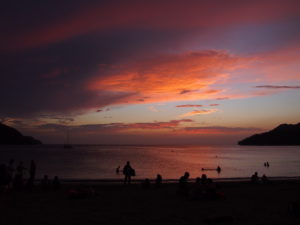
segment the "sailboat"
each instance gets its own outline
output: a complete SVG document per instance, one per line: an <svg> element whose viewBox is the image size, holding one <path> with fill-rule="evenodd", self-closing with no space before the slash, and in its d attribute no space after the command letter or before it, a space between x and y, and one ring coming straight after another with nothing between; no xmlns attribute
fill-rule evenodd
<svg viewBox="0 0 300 225"><path fill-rule="evenodd" d="M69 130L67 130L67 135L66 133L67 137L67 140L65 144L62 146L67 149L72 148L74 147L69 143Z"/></svg>

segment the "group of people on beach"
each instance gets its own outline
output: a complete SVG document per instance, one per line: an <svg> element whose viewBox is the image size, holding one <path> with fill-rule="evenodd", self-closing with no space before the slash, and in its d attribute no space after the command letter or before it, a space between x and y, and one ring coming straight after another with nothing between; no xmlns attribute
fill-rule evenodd
<svg viewBox="0 0 300 225"><path fill-rule="evenodd" d="M26 187L30 188L34 185L35 181L36 169L36 164L34 160L31 160L30 165L28 170L24 165L21 160L17 166L14 165L15 161L12 158L7 165L5 164L0 164L0 189L4 188L9 189L21 189L26 186ZM214 194L214 196L218 196L216 190L215 185L213 185L212 179L207 178L207 174L202 174L201 178L199 177L196 178L194 187L192 188L188 184L189 176L190 176L189 172L185 172L184 175L179 178L178 194L181 195L192 196L195 198L206 196L208 192L211 198ZM131 165L128 160L121 171L119 165L116 169L116 173L118 174L122 172L124 176L123 184L130 184L132 180L132 177L136 175L135 170ZM41 188L46 189L53 185L53 189L59 189L60 185L60 181L57 175L51 182L46 174L41 181ZM255 172L251 177L251 183L267 183L270 181L264 173L260 179L257 172ZM162 175L158 174L154 180L155 187L160 187L162 184ZM142 188L148 188L151 186L151 182L149 178L147 178L142 181ZM28 172L29 176L27 179L24 179L25 171ZM269 167L269 163L265 161L264 166ZM220 173L221 168L218 166L216 170ZM204 170L202 167L202 171Z"/></svg>
<svg viewBox="0 0 300 225"><path fill-rule="evenodd" d="M30 163L29 168L25 168L23 161L20 161L18 165L16 167L15 165L15 161L14 159L10 159L8 164L4 164L4 163L0 165L0 191L5 190L13 189L14 190L21 190L25 187L29 189L33 187L36 179L36 164L34 160L31 160ZM48 188L50 184L52 184L54 189L58 189L60 185L60 183L59 179L56 175L51 183L51 180L50 182L47 175L45 175L43 179L41 181L41 185L44 189Z"/></svg>
<svg viewBox="0 0 300 225"><path fill-rule="evenodd" d="M184 175L179 178L179 180L177 194L192 199L196 200L201 199L220 199L224 197L224 194L218 190L219 186L214 183L212 179L208 178L206 174L202 174L200 179L200 177L196 178L194 183L190 184L189 181L189 172L185 172Z"/></svg>
<svg viewBox="0 0 300 225"><path fill-rule="evenodd" d="M218 186L214 184L212 179L208 178L206 174L202 174L201 177L197 177L194 184L189 184L189 179L190 175L189 172L185 172L184 175L179 178L178 183L178 187L177 194L181 196L185 196L194 199L203 199L201 198L210 199L215 199L222 198L224 195L216 189ZM131 166L129 160L124 167L122 171L124 176L124 184L131 184L131 177L135 175L135 171ZM163 180L162 175L158 174L154 180L154 187L161 187ZM142 188L147 189L151 187L151 182L148 177L141 182ZM116 169L116 173L119 174L120 172L120 165Z"/></svg>
<svg viewBox="0 0 300 225"><path fill-rule="evenodd" d="M260 182L265 184L270 182L269 181L268 177L264 174L263 174L261 178L259 178L258 173L259 172L255 172L251 177L251 182L254 183L258 183Z"/></svg>
<svg viewBox="0 0 300 225"><path fill-rule="evenodd" d="M0 165L0 186L8 189L12 188L15 189L22 189L26 184L26 187L31 188L34 184L36 172L36 164L33 159L32 161L31 159L30 165L28 170L24 165L22 161L21 160L17 166L15 166L15 162L14 159L11 159L8 164L9 165L3 164ZM25 183L24 175L25 177L25 171L28 171L29 175L28 179L27 179Z"/></svg>

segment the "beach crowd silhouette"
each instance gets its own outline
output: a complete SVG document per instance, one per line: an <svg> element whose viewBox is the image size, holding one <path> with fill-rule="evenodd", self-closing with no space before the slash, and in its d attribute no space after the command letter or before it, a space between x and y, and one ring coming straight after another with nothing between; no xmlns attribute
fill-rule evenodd
<svg viewBox="0 0 300 225"><path fill-rule="evenodd" d="M11 190L16 190L31 189L36 183L36 173L37 167L35 161L33 160L30 161L29 167L25 166L23 161L21 161L15 166L15 159L10 159L8 164L3 164L5 163L0 164L0 191L3 192ZM54 177L53 180L49 180L48 175L44 175L43 179L40 180L40 186L44 189L52 188L56 190L60 188L61 182L57 176Z"/></svg>
<svg viewBox="0 0 300 225"><path fill-rule="evenodd" d="M31 160L28 167L25 167L23 161L20 161L17 166L14 159L10 159L7 165L3 163L0 166L0 187L2 192L6 190L21 190L25 188L30 189L37 183L36 176L36 164L34 160ZM215 184L212 179L207 177L207 175L203 173L201 176L191 180L189 172L185 172L178 180L178 186L177 195L184 196L196 199L205 198L215 199L224 197L223 193L219 191L219 185ZM136 171L128 160L121 171L121 166L116 167L116 174L124 174L123 185L130 185L132 182L132 177L136 176ZM51 189L56 190L60 189L61 182L57 175L51 181L47 175L44 175L42 179L38 180L42 189ZM157 174L155 179L146 178L140 182L142 187L146 190L152 186L158 188L163 186L163 179L161 174ZM265 184L270 183L269 179L264 173L261 178L256 171L250 178L251 183L261 183ZM216 169L202 168L201 171L214 170L221 174L222 169L219 165ZM269 162L264 162L264 167L270 167ZM79 192L77 189L77 191L73 190L72 193ZM189 182L194 181L193 185Z"/></svg>

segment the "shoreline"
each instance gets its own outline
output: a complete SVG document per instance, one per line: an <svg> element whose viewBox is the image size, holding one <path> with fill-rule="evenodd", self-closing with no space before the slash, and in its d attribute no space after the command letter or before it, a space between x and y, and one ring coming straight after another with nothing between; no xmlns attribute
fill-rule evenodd
<svg viewBox="0 0 300 225"><path fill-rule="evenodd" d="M123 183L124 179L110 178L91 179L77 178L63 178L59 180L63 183L83 183L81 184L88 183L101 184L101 183L105 184L109 183L114 184ZM238 177L236 178L210 178L216 183L223 183L246 182L250 182L250 177ZM284 176L279 176L277 177L269 177L267 178L271 181L300 181L300 176L294 176L290 177ZM163 183L171 184L174 183L178 183L178 179L163 179ZM132 178L132 183L140 183L144 181L146 179L136 179ZM195 182L195 178L191 178L190 177L189 182ZM43 180L41 179L36 179L35 182L40 182ZM150 182L154 182L155 179L150 179Z"/></svg>

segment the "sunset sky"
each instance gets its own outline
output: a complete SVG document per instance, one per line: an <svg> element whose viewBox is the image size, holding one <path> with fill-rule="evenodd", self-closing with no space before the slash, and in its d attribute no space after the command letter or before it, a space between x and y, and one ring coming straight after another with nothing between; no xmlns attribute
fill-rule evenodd
<svg viewBox="0 0 300 225"><path fill-rule="evenodd" d="M0 118L2 122L16 128L26 135L31 135L47 144L64 143L66 138L66 130L69 130L72 143L85 144L232 144L244 137L271 129L282 123L300 123L300 0L218 0L138 0L113 0L97 1L75 0L66 1L46 0L41 1L21 0L1 3L0 14L0 57L1 61Z"/></svg>

